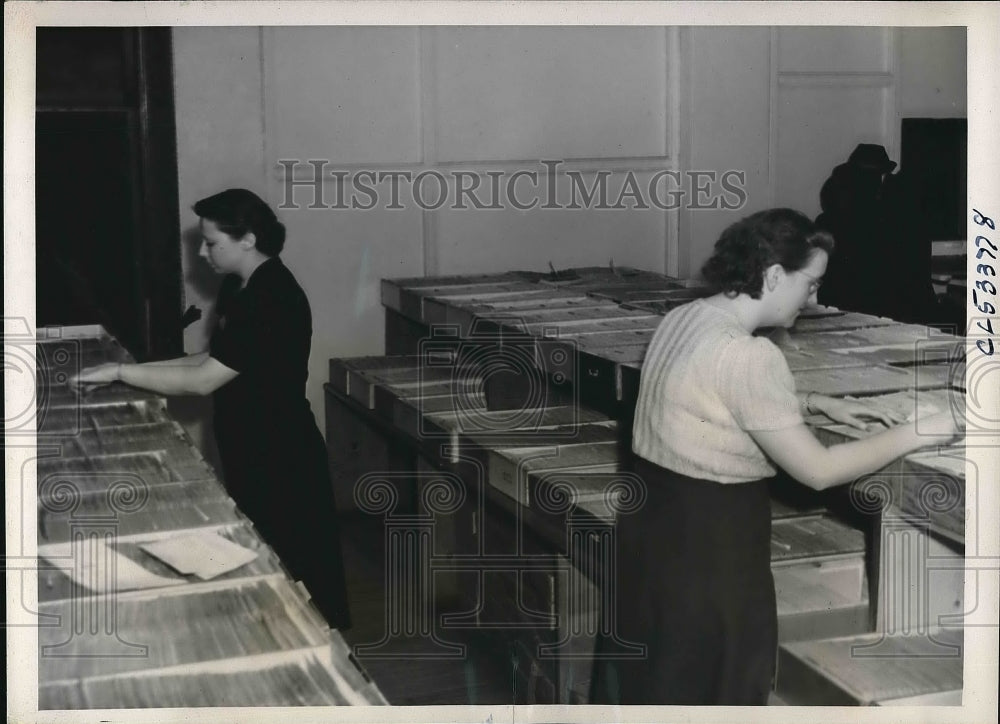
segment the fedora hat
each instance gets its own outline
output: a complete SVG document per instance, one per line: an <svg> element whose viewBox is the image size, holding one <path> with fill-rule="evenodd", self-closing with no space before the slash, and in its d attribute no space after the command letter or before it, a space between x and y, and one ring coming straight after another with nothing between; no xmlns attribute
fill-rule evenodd
<svg viewBox="0 0 1000 724"><path fill-rule="evenodd" d="M876 169L883 173L891 172L896 166L896 162L889 159L885 149L882 145L874 144L866 144L862 143L857 146L851 154L847 162L851 165L867 169Z"/></svg>

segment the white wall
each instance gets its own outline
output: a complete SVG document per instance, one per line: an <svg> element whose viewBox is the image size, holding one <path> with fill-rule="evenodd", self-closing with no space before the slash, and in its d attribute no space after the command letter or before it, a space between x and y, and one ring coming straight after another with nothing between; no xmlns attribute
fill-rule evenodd
<svg viewBox="0 0 1000 724"><path fill-rule="evenodd" d="M938 118L967 117L967 52L966 29L962 27L943 27L939 28L904 28L899 30L899 107L900 117L934 117ZM993 68L980 67L981 72L994 72Z"/></svg>
<svg viewBox="0 0 1000 724"><path fill-rule="evenodd" d="M777 205L796 208L814 218L819 212L819 189L836 164L844 162L858 143L876 143L885 146L890 157L899 161L900 120L905 116L962 117L966 115L966 44L964 28L686 28L681 36L681 166L694 169L745 168L747 205L739 210L703 210L682 212L680 220L679 273L696 275L721 231L731 222L750 212Z"/></svg>
<svg viewBox="0 0 1000 724"><path fill-rule="evenodd" d="M683 80L681 146L682 166L695 170L739 170L745 174L747 199L745 207L731 210L686 210L681 213L681 223L678 273L682 276L696 276L723 229L746 214L772 206L774 180L769 162L771 154L770 112L771 76L771 31L767 28L691 28L683 31L682 42Z"/></svg>
<svg viewBox="0 0 1000 724"><path fill-rule="evenodd" d="M213 28L186 27L173 33L178 175L178 194L180 214L184 308L194 305L202 309L204 317L184 330L184 350L189 353L207 350L212 308L220 280L198 257L199 241L196 216L190 208L196 201L223 189L238 186L266 193L263 159L264 128L261 101L260 30L256 28L229 28L222 32ZM211 463L217 465L218 461L210 426L211 404L207 398L188 397L170 399L171 413L184 427Z"/></svg>
<svg viewBox="0 0 1000 724"><path fill-rule="evenodd" d="M177 29L173 33L179 205L181 217L185 306L193 304L207 311L213 304L219 281L198 258L197 219L191 208L196 201L226 188L240 186L262 194L266 192L263 155L264 133L261 99L260 30L256 28L210 28L186 27ZM209 333L207 316L185 329L184 344L188 352L202 351L207 347Z"/></svg>
<svg viewBox="0 0 1000 724"><path fill-rule="evenodd" d="M677 166L670 154L668 29L284 28L179 28L174 31L181 201L186 210L195 199L230 185L247 185L278 206L285 192L279 159L326 160L330 169L467 170L485 180L487 171L501 171L506 179L520 168L541 172L540 159L563 160L570 168L613 170L609 186L613 194L631 170L644 182L658 170ZM314 310L314 334L308 393L315 412L321 412L329 357L381 353L384 341L379 279L515 268L547 270L550 262L558 267L609 263L663 270L671 226L664 210L618 211L422 210L405 197L401 211L307 208L314 200L312 188L297 188L294 197L300 208L278 210L290 233L283 258L305 287ZM187 304L209 305L212 289L199 287L202 272L197 258L185 256ZM203 323L190 327L184 340L189 350L202 348L208 327ZM338 190L335 181L327 180L321 194L329 205ZM197 221L185 210L187 225Z"/></svg>
<svg viewBox="0 0 1000 724"><path fill-rule="evenodd" d="M746 170L747 205L737 210L688 211L682 214L682 273L697 274L724 227L747 214L777 205L795 208L814 218L819 212L819 190L833 167L844 161L859 142L883 144L893 153L895 138L893 30L878 28L691 28L685 41L688 89L683 99L688 105L683 116L687 122L681 151L689 168L737 168Z"/></svg>
<svg viewBox="0 0 1000 724"><path fill-rule="evenodd" d="M548 180L540 160L564 160L555 180L565 195L568 169L580 170L589 186L598 170L610 170L608 186L612 200L630 173L643 185L661 170L743 171L747 201L741 209L518 210L420 209L405 192L399 210L310 208L312 188L296 189L298 207L278 210L290 233L283 258L306 289L314 310L314 334L308 393L321 425L328 358L383 352L383 316L377 288L380 278L590 265L617 264L695 276L722 228L745 214L774 205L794 206L814 217L821 183L859 142L882 143L898 161L899 118L903 115L964 115L964 32L951 29L811 28L409 28L178 28L174 30L179 178L183 226L196 223L189 206L200 197L235 184L252 188L277 206L286 195L279 159L325 160L328 170L466 171L485 185L492 171L504 182L520 169L537 171L543 188ZM195 257L185 255L187 304L209 305L215 292ZM208 327L197 323L184 336L188 350L203 348ZM329 205L340 187L332 177L323 183L322 195Z"/></svg>

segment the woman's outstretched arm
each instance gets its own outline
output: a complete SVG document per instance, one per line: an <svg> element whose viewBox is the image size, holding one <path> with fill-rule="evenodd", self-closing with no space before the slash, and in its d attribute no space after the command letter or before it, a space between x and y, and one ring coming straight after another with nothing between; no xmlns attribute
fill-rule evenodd
<svg viewBox="0 0 1000 724"><path fill-rule="evenodd" d="M70 380L70 386L76 389L100 386L115 381L120 381L131 386L168 395L208 395L240 374L205 353L172 360L141 364L111 363L86 369Z"/></svg>
<svg viewBox="0 0 1000 724"><path fill-rule="evenodd" d="M801 483L818 490L853 481L863 475L876 471L901 456L923 447L946 444L954 439L960 432L960 426L949 411L920 419L918 431L916 422L906 423L865 439L841 443L828 448L821 444L805 424L779 430L748 431L755 441L776 464Z"/></svg>

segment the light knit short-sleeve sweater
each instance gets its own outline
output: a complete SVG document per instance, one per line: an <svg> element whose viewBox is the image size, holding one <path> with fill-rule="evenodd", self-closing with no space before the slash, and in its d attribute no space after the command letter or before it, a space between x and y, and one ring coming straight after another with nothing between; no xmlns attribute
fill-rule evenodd
<svg viewBox="0 0 1000 724"><path fill-rule="evenodd" d="M726 483L745 482L773 476L777 471L747 431L783 429L803 423L792 376L783 354L769 339L752 336L732 314L700 299L668 312L655 333L644 360L633 430L633 451L646 460L688 476Z"/></svg>

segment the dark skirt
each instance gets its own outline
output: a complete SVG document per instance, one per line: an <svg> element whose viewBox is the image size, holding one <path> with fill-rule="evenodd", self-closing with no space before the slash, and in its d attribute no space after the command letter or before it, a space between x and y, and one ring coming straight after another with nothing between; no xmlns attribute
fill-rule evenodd
<svg viewBox="0 0 1000 724"><path fill-rule="evenodd" d="M615 633L598 639L592 696L592 703L686 705L764 705L772 686L777 648L777 622L774 584L770 569L771 518L767 480L729 485L687 477L637 458L633 468L646 485L648 499L637 512L619 515L614 620L606 616L601 631ZM624 643L645 644L643 658L608 658L621 653Z"/></svg>
<svg viewBox="0 0 1000 724"><path fill-rule="evenodd" d="M262 537L274 550L293 578L304 583L314 603L332 628L344 630L351 626L336 507L328 467L325 444L309 412L282 419L283 429L262 434L259 427L241 426L216 419L215 431L227 490L243 513L250 519Z"/></svg>

